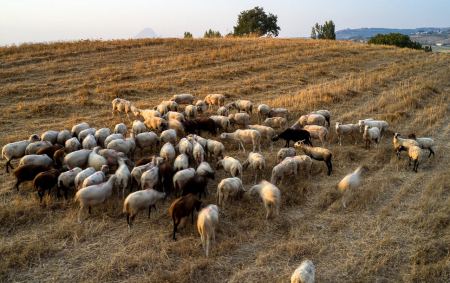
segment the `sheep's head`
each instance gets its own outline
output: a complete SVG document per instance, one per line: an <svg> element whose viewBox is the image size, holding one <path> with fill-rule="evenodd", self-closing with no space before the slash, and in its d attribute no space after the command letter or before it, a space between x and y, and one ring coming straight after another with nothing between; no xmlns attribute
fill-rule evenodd
<svg viewBox="0 0 450 283"><path fill-rule="evenodd" d="M223 140L228 138L228 134L226 133L222 133L220 136L221 140L222 138Z"/></svg>
<svg viewBox="0 0 450 283"><path fill-rule="evenodd" d="M31 142L35 142L40 141L40 137L36 134L34 134L30 136L28 140Z"/></svg>
<svg viewBox="0 0 450 283"><path fill-rule="evenodd" d="M219 160L218 162L217 160L216 166L216 170L220 169L222 165L223 161L224 160Z"/></svg>
<svg viewBox="0 0 450 283"><path fill-rule="evenodd" d="M408 135L408 138L416 140L415 139L417 138L415 134L416 133L412 133Z"/></svg>
<svg viewBox="0 0 450 283"><path fill-rule="evenodd" d="M102 172L106 175L109 171L109 166L107 165L102 165L101 169L101 173Z"/></svg>
<svg viewBox="0 0 450 283"><path fill-rule="evenodd" d="M278 141L280 139L279 135L275 135L272 139L272 141Z"/></svg>
<svg viewBox="0 0 450 283"><path fill-rule="evenodd" d="M303 140L295 142L294 147L297 148L303 148L305 145Z"/></svg>

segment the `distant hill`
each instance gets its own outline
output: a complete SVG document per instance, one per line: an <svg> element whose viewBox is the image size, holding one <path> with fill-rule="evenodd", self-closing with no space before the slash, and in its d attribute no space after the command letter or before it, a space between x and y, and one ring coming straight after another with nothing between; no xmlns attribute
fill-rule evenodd
<svg viewBox="0 0 450 283"><path fill-rule="evenodd" d="M381 28L370 28L348 29L340 30L336 32L336 38L342 40L361 40L365 41L374 36L378 34L399 33L411 36L414 40L424 44L435 44L437 43L450 44L450 28L446 28L424 27L425 28L405 29Z"/></svg>
<svg viewBox="0 0 450 283"><path fill-rule="evenodd" d="M154 30L150 28L145 28L137 34L134 38L138 39L147 38L154 38L158 37Z"/></svg>

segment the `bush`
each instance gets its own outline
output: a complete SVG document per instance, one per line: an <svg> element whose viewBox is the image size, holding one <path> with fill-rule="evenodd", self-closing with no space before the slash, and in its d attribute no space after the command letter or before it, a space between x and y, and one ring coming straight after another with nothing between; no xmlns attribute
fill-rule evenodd
<svg viewBox="0 0 450 283"><path fill-rule="evenodd" d="M369 44L390 45L396 46L401 48L422 49L426 51L431 51L430 48L423 48L421 44L417 42L412 41L408 35L401 34L399 33L390 33L388 34L378 34L370 39L368 42Z"/></svg>
<svg viewBox="0 0 450 283"><path fill-rule="evenodd" d="M188 39L192 38L193 38L193 37L192 33L188 32L184 32L184 38L190 38Z"/></svg>
<svg viewBox="0 0 450 283"><path fill-rule="evenodd" d="M218 38L222 37L219 31L214 31L211 29L210 29L204 33L204 38Z"/></svg>

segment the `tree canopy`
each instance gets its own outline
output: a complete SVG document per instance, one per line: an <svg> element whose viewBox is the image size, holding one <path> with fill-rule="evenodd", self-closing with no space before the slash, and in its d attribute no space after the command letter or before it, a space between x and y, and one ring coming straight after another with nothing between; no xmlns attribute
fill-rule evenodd
<svg viewBox="0 0 450 283"><path fill-rule="evenodd" d="M317 23L312 27L311 38L316 39L324 39L335 40L336 38L335 30L335 26L334 22L331 20L325 22L324 25L320 25Z"/></svg>
<svg viewBox="0 0 450 283"><path fill-rule="evenodd" d="M208 29L210 30L205 31L204 36L204 38L218 38L222 37L220 32L218 31L213 31L212 29Z"/></svg>
<svg viewBox="0 0 450 283"><path fill-rule="evenodd" d="M248 10L243 11L239 14L237 24L234 28L234 35L238 36L249 35L253 34L259 36L267 35L272 36L278 36L280 28L277 24L277 16L270 13L266 14L263 8L256 6L255 8Z"/></svg>

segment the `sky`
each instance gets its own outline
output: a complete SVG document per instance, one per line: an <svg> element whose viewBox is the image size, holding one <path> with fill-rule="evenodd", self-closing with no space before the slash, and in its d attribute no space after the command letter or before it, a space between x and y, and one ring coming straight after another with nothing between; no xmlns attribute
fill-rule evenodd
<svg viewBox="0 0 450 283"><path fill-rule="evenodd" d="M285 0L263 1L223 0L167 0L161 1L141 0L0 0L0 45L19 44L25 42L36 42L87 39L103 39L132 38L145 28L152 28L159 37L181 37L185 31L189 31L196 37L200 37L208 29L219 30L223 35L232 31L240 11L260 6L266 11L278 15L278 24L281 29L279 37L302 37L309 36L313 24L331 19L335 22L337 29L369 27L402 28L431 27L450 27L450 0L374 0L370 1L356 0Z"/></svg>

